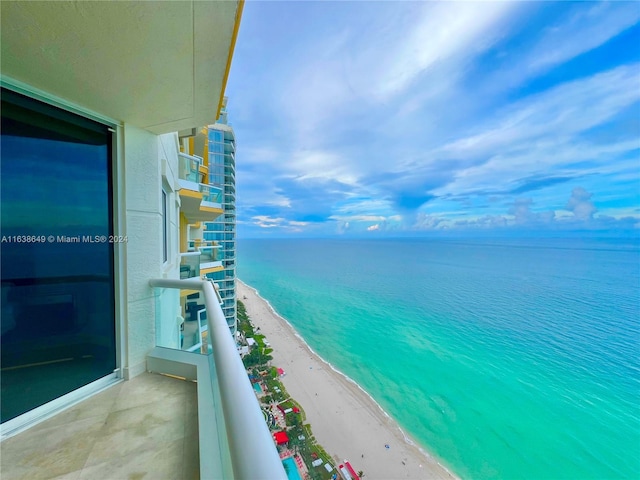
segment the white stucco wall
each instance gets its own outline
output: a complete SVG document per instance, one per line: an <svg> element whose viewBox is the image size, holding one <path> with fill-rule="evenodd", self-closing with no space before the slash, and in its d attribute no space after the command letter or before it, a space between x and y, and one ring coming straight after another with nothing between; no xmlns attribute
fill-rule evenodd
<svg viewBox="0 0 640 480"><path fill-rule="evenodd" d="M158 136L136 127L124 125L124 165L126 180L126 227L128 239L126 247L126 282L127 296L126 317L123 321L125 343L123 372L126 379L144 372L146 355L156 344L156 300L155 293L148 283L151 278L179 278L178 200L174 187L177 183L173 175L177 170L177 134L167 134ZM169 242L168 262L163 263L163 246L162 191L163 185L168 196ZM161 332L163 339L178 342L175 326L172 337L168 332ZM175 319L178 307L177 303L171 314Z"/></svg>

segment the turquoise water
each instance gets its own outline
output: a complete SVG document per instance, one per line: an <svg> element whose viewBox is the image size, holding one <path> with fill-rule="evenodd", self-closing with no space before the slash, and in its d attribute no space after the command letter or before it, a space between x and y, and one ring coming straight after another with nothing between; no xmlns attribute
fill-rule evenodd
<svg viewBox="0 0 640 480"><path fill-rule="evenodd" d="M283 465L285 465L285 469L289 480L302 480L300 476L295 462L290 456L289 458L282 460Z"/></svg>
<svg viewBox="0 0 640 480"><path fill-rule="evenodd" d="M254 383L252 384L254 389L258 394L262 394L263 392L261 387L259 383Z"/></svg>
<svg viewBox="0 0 640 480"><path fill-rule="evenodd" d="M285 317L320 355L357 382L418 442L463 478L599 479L610 478L640 478L640 325L640 251L638 244L604 241L555 240L535 241L333 240L245 240L239 242L238 277L255 288Z"/></svg>

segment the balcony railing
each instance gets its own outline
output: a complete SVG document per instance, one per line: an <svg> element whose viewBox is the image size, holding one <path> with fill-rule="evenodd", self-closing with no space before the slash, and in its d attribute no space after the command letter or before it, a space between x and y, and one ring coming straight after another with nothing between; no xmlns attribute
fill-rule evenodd
<svg viewBox="0 0 640 480"><path fill-rule="evenodd" d="M200 268L203 272L205 269L218 268L222 267L222 262L223 252L220 251L219 245L209 245L198 247L201 253L200 260Z"/></svg>
<svg viewBox="0 0 640 480"><path fill-rule="evenodd" d="M180 254L181 258L180 271L180 279L196 278L200 276L200 252L186 252Z"/></svg>
<svg viewBox="0 0 640 480"><path fill-rule="evenodd" d="M212 204L218 204L218 205L222 203L223 195L221 188L206 184L200 183L200 191L203 196L203 202L208 202Z"/></svg>
<svg viewBox="0 0 640 480"><path fill-rule="evenodd" d="M179 280L155 279L148 283L154 288L156 299L156 348L147 356L147 368L153 372L175 375L197 381L200 464L200 478L218 478L248 480L262 478L287 480L286 473L239 355L224 314L220 306L220 299L211 281L198 279ZM201 348L193 352L183 351L184 340L180 340L180 323L183 319L180 304L180 289L199 292L204 308L196 304L198 319L194 322L197 328L202 328L201 321L207 324L206 334L200 333Z"/></svg>
<svg viewBox="0 0 640 480"><path fill-rule="evenodd" d="M184 153L179 153L179 169L178 175L179 179L189 181L189 182L200 183L200 174L199 169L202 164L202 160L200 157L188 155Z"/></svg>
<svg viewBox="0 0 640 480"><path fill-rule="evenodd" d="M220 245L215 245L209 244L211 245L204 245L199 247L201 255L200 259L202 263L214 262L220 260Z"/></svg>

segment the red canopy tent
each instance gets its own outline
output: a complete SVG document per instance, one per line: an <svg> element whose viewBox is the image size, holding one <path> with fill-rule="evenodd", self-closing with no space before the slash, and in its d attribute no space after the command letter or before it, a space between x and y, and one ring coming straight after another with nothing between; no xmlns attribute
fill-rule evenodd
<svg viewBox="0 0 640 480"><path fill-rule="evenodd" d="M284 431L279 431L281 432L277 432L273 435L277 445L280 445L288 443L289 439L287 433Z"/></svg>

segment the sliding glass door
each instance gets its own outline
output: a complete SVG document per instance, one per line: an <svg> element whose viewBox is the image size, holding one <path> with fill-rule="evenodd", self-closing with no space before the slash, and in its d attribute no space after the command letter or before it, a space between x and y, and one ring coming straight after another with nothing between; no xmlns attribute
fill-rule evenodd
<svg viewBox="0 0 640 480"><path fill-rule="evenodd" d="M1 422L7 421L113 372L116 364L113 242L108 241L113 234L112 135L107 126L4 89L1 98L1 162L0 166L1 216L0 246L1 266Z"/></svg>

